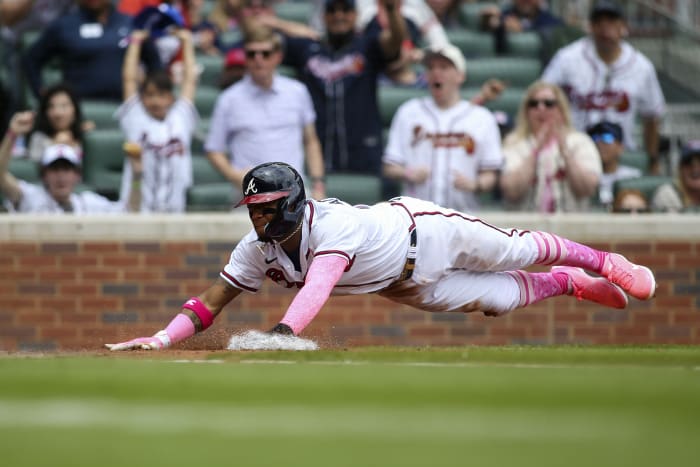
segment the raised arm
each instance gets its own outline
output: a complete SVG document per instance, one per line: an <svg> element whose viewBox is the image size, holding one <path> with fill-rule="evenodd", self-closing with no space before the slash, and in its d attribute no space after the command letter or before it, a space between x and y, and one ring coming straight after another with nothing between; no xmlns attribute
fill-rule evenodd
<svg viewBox="0 0 700 467"><path fill-rule="evenodd" d="M8 130L0 143L0 191L11 203L16 204L21 200L21 191L17 180L9 171L9 164L11 157L11 152L17 136L26 134L32 129L34 121L34 113L29 111L15 113L10 122Z"/></svg>
<svg viewBox="0 0 700 467"><path fill-rule="evenodd" d="M183 76L180 94L181 97L193 102L195 97L197 82L197 76L195 56L194 46L192 34L189 30L183 28L175 31L174 35L180 39L183 51Z"/></svg>
<svg viewBox="0 0 700 467"><path fill-rule="evenodd" d="M122 350L156 350L166 348L173 344L184 340L208 328L222 309L226 305L240 294L241 290L232 286L220 277L211 287L198 296L190 298L184 303L180 312L169 324L166 328L149 337L143 337L116 344L104 344L107 348L113 351Z"/></svg>
<svg viewBox="0 0 700 467"><path fill-rule="evenodd" d="M389 59L393 59L397 57L400 51L403 40L407 37L407 31L405 21L400 11L401 4L400 0L380 0L378 7L382 7L386 10L389 21L389 28L382 31L379 40L385 58Z"/></svg>
<svg viewBox="0 0 700 467"><path fill-rule="evenodd" d="M133 30L129 39L129 44L125 56L122 69L123 93L123 100L127 100L138 92L138 76L139 62L142 44L147 39L149 32L142 30Z"/></svg>

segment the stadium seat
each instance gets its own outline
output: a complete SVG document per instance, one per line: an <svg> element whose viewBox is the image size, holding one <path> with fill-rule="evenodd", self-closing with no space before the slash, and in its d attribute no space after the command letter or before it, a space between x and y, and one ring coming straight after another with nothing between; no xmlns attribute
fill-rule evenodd
<svg viewBox="0 0 700 467"><path fill-rule="evenodd" d="M636 189L642 192L649 202L650 202L657 188L666 183L673 182L673 177L665 176L653 176L652 175L635 178L620 180L616 181L614 187L614 192L615 194L624 189Z"/></svg>
<svg viewBox="0 0 700 467"><path fill-rule="evenodd" d="M205 184L226 182L225 178L217 169L213 167L209 160L206 156L192 156L193 183L195 185L201 185Z"/></svg>
<svg viewBox="0 0 700 467"><path fill-rule="evenodd" d="M202 85L197 88L194 101L195 101L195 106L199 114L202 119L210 119L212 115L215 106L216 100L221 93L219 89L215 87Z"/></svg>
<svg viewBox="0 0 700 467"><path fill-rule="evenodd" d="M116 102L109 101L87 100L83 100L81 104L84 119L92 121L96 124L96 129L120 129L119 121L115 118L115 113L120 104Z"/></svg>
<svg viewBox="0 0 700 467"><path fill-rule="evenodd" d="M382 201L382 189L381 180L378 176L355 174L329 174L326 178L326 189L328 198L337 198L350 204L365 204L370 205Z"/></svg>
<svg viewBox="0 0 700 467"><path fill-rule="evenodd" d="M499 110L508 114L511 118L515 118L522 99L525 93L524 88L507 88L498 98L485 104L486 107L492 110ZM465 99L469 99L480 91L478 88L464 88L462 94Z"/></svg>
<svg viewBox="0 0 700 467"><path fill-rule="evenodd" d="M314 3L310 1L283 1L285 2L275 3L274 8L275 12L278 17L287 20L298 22L304 24L308 24L314 13Z"/></svg>
<svg viewBox="0 0 700 467"><path fill-rule="evenodd" d="M520 87L525 88L540 77L541 69L540 61L533 58L499 57L493 57L468 60L467 65L467 78L465 86L474 87L479 87L490 78L497 78L502 80L510 87Z"/></svg>
<svg viewBox="0 0 700 467"><path fill-rule="evenodd" d="M647 155L644 151L637 151L625 150L620 159L620 164L630 166L640 169L643 173L647 172L649 163L649 159Z"/></svg>
<svg viewBox="0 0 700 467"><path fill-rule="evenodd" d="M390 126L393 117L398 107L409 99L428 95L428 91L420 89L404 87L390 86L380 86L378 93L378 103L383 126L386 127Z"/></svg>
<svg viewBox="0 0 700 467"><path fill-rule="evenodd" d="M490 33L477 32L469 30L447 30L447 37L452 44L459 48L467 59L473 58L494 56L495 52L493 37Z"/></svg>
<svg viewBox="0 0 700 467"><path fill-rule="evenodd" d="M532 58L539 59L541 55L541 50L542 46L540 36L535 32L522 32L520 33L512 33L507 35L507 52L509 56L525 58Z"/></svg>
<svg viewBox="0 0 700 467"><path fill-rule="evenodd" d="M120 189L125 155L122 148L125 138L120 129L96 129L85 134L83 173L84 183L94 187L95 191L111 199L117 199Z"/></svg>
<svg viewBox="0 0 700 467"><path fill-rule="evenodd" d="M494 5L498 6L497 3L485 2L471 2L469 3L463 3L459 9L459 19L461 24L473 31L477 31L480 29L481 17L481 11L486 7Z"/></svg>
<svg viewBox="0 0 700 467"><path fill-rule="evenodd" d="M14 158L10 160L8 169L10 173L18 179L20 179L30 183L36 183L40 181L39 171L37 162L26 158Z"/></svg>
<svg viewBox="0 0 700 467"><path fill-rule="evenodd" d="M203 68L199 77L199 87L208 86L218 88L219 84L219 80L224 66L224 60L223 56L210 55L206 54L197 54L196 59L197 64Z"/></svg>
<svg viewBox="0 0 700 467"><path fill-rule="evenodd" d="M198 185L196 184L189 188L187 195L187 211L230 211L234 205L233 192L231 184L227 182L219 183L206 183Z"/></svg>

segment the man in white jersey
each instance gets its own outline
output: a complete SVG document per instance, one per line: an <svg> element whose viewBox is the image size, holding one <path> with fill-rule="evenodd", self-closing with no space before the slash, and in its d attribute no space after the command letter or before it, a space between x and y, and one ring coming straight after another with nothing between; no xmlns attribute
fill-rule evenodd
<svg viewBox="0 0 700 467"><path fill-rule="evenodd" d="M656 289L655 277L648 268L632 264L621 255L599 251L549 233L496 228L475 217L428 202L402 196L373 206L352 206L334 199L321 201L307 200L301 176L290 165L274 162L257 166L245 175L242 187L245 196L239 204L247 206L254 229L239 242L216 282L201 294L186 301L180 313L161 331L150 337L143 337L116 344L105 344L110 350L160 349L185 339L209 327L224 307L242 292L257 292L266 277L283 287L298 290L284 317L270 332L298 335L315 317L331 294L355 294L375 292L392 300L428 311L481 312L497 316L550 297L566 294L616 308L627 306L626 292L639 299L651 299ZM520 269L534 264L550 265L564 264L542 273L530 273ZM604 276L596 279L585 272L583 267Z"/></svg>
<svg viewBox="0 0 700 467"><path fill-rule="evenodd" d="M600 0L593 4L589 17L591 28L591 36L582 38L558 51L544 71L542 80L560 85L570 99L574 126L581 131L586 131L587 127L604 120L622 125L626 148L635 149L634 129L636 116L642 117L644 146L649 158L649 172L658 173L660 169L658 158L659 135L658 131L659 121L665 110L665 102L653 64L641 53L622 39L628 34L621 7L612 0Z"/></svg>
<svg viewBox="0 0 700 467"><path fill-rule="evenodd" d="M393 119L383 160L383 169L386 176L403 182L403 194L409 196L432 201L442 206L462 211L474 211L478 209L477 193L492 190L496 184L498 172L503 162L498 125L493 115L488 109L471 103L461 98L460 88L466 77L466 62L461 51L453 45L447 44L428 48L424 60L427 70L427 79L431 96L411 99L400 106Z"/></svg>
<svg viewBox="0 0 700 467"><path fill-rule="evenodd" d="M123 212L126 208L122 203L114 202L91 191L74 192L81 179L82 160L71 145L61 144L50 145L46 148L39 163L39 171L43 185L36 185L15 178L8 170L12 147L17 136L26 134L32 129L34 118L33 111L17 112L11 119L9 128L0 145L0 192L4 196L6 208L11 212L26 213L43 213L60 214L64 213L87 214Z"/></svg>
<svg viewBox="0 0 700 467"><path fill-rule="evenodd" d="M308 168L311 181L312 196L317 199L325 198L324 167L320 143L315 128L316 115L309 92L302 83L278 74L276 70L282 59L281 38L264 27L259 27L246 36L244 47L247 72L242 79L224 91L217 100L205 146L211 163L238 189L245 174L251 167L282 157L300 173L304 173L304 167Z"/></svg>

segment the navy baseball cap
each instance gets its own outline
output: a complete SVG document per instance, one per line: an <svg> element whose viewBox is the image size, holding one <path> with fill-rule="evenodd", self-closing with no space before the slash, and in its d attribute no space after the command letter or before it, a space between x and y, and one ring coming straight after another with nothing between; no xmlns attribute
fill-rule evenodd
<svg viewBox="0 0 700 467"><path fill-rule="evenodd" d="M587 128L587 132L594 141L601 141L609 144L613 142L613 141L622 142L624 134L621 126L616 123L607 121L603 121Z"/></svg>
<svg viewBox="0 0 700 467"><path fill-rule="evenodd" d="M149 31L152 37L158 37L164 34L169 27L184 27L185 23L183 18L179 11L170 5L164 3L157 6L151 6L143 8L132 20L132 28L139 30L145 30Z"/></svg>
<svg viewBox="0 0 700 467"><path fill-rule="evenodd" d="M685 164L689 163L694 157L700 157L700 140L690 140L684 144L681 150L681 156L680 163Z"/></svg>
<svg viewBox="0 0 700 467"><path fill-rule="evenodd" d="M343 5L344 6L351 10L356 10L356 7L355 0L324 0L324 11L326 11L333 6L337 4Z"/></svg>
<svg viewBox="0 0 700 467"><path fill-rule="evenodd" d="M589 18L591 22L595 21L602 16L607 16L620 19L624 19L624 11L620 5L615 0L598 0L593 3L590 11Z"/></svg>

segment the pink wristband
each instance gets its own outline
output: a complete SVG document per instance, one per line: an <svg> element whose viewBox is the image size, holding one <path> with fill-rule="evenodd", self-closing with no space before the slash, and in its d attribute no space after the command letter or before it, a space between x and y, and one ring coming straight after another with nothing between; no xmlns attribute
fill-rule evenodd
<svg viewBox="0 0 700 467"><path fill-rule="evenodd" d="M204 330L211 326L214 320L214 316L212 312L204 305L198 297L192 297L183 304L182 308L190 310L198 317L202 325L202 330Z"/></svg>

